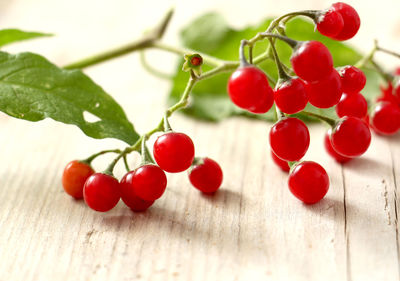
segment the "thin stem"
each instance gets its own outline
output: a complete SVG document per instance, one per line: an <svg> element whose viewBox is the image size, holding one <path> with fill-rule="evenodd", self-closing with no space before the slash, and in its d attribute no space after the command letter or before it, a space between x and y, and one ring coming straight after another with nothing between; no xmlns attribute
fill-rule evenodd
<svg viewBox="0 0 400 281"><path fill-rule="evenodd" d="M253 46L249 46L248 48L249 62L251 64L253 64Z"/></svg>
<svg viewBox="0 0 400 281"><path fill-rule="evenodd" d="M246 59L245 52L244 53L244 48L248 43L248 41L246 40L241 40L240 46L239 49L239 57L240 65L241 67L248 66L249 64Z"/></svg>
<svg viewBox="0 0 400 281"><path fill-rule="evenodd" d="M127 54L134 51L139 50L146 48L151 47L153 42L157 41L162 38L173 14L173 10L169 10L164 17L160 24L144 37L141 39L124 46L114 49L103 52L98 54L64 66L65 69L80 69L88 67L111 59Z"/></svg>
<svg viewBox="0 0 400 281"><path fill-rule="evenodd" d="M156 41L152 43L150 47L156 48L162 50L177 54L178 55L192 54L194 53L198 54L203 58L203 62L206 64L213 66L219 66L226 62L225 61L197 51L168 45L158 41Z"/></svg>
<svg viewBox="0 0 400 281"><path fill-rule="evenodd" d="M166 114L167 119L169 117L176 111L187 106L189 96L194 86L199 79L199 78L194 75L193 76L193 71L191 71L191 76L183 93L180 100L174 105L167 109Z"/></svg>
<svg viewBox="0 0 400 281"><path fill-rule="evenodd" d="M280 110L275 104L275 108L276 116L277 120L279 121L284 118L286 117L284 113L280 111Z"/></svg>
<svg viewBox="0 0 400 281"><path fill-rule="evenodd" d="M275 45L272 39L273 38L269 38L270 43L273 55L274 55L275 62L278 70L278 73L279 79L286 80L290 79L290 77L285 71L282 66L282 64L279 58L276 50Z"/></svg>
<svg viewBox="0 0 400 281"><path fill-rule="evenodd" d="M400 54L390 50L377 46L377 50L391 55L395 57L400 58Z"/></svg>
<svg viewBox="0 0 400 281"><path fill-rule="evenodd" d="M143 67L150 73L159 78L167 80L171 80L173 77L172 75L164 73L153 67L148 63L146 59L145 53L144 51L140 51L140 60Z"/></svg>
<svg viewBox="0 0 400 281"><path fill-rule="evenodd" d="M260 33L260 36L263 38L269 38L271 37L279 39L283 41L293 48L297 47L299 43L299 42L288 37L276 34L266 32L264 33Z"/></svg>
<svg viewBox="0 0 400 281"><path fill-rule="evenodd" d="M107 153L120 153L122 152L118 149L115 149L111 150L104 150L94 154L87 158L83 160L80 161L86 163L90 165L93 160L99 156L100 156Z"/></svg>
<svg viewBox="0 0 400 281"><path fill-rule="evenodd" d="M130 172L130 168L127 160L127 155L124 155L123 158L124 165L127 172Z"/></svg>
<svg viewBox="0 0 400 281"><path fill-rule="evenodd" d="M300 112L306 115L310 116L323 121L330 125L333 128L336 124L337 120L330 118L329 117L314 113L306 111L302 111Z"/></svg>

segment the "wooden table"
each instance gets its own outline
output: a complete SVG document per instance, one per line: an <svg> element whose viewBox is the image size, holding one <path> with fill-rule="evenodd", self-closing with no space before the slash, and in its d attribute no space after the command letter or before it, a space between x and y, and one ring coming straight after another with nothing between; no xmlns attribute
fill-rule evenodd
<svg viewBox="0 0 400 281"><path fill-rule="evenodd" d="M204 196L189 185L186 173L168 175L168 188L164 196L146 213L133 213L121 203L109 213L97 213L87 208L83 202L73 200L63 192L60 180L63 168L72 159L85 157L101 149L125 146L117 140L95 140L87 138L76 128L48 120L38 123L25 122L0 114L0 280L258 280L399 280L398 188L400 177L400 135L385 139L374 135L371 147L363 157L341 166L328 157L323 148L323 136L326 128L320 124L310 126L312 141L306 158L321 163L330 175L331 187L325 199L316 205L306 206L292 196L287 187L287 176L275 166L269 156L268 135L269 123L235 118L217 124L201 123L178 115L172 118L174 128L189 134L194 140L198 155L206 155L221 162L225 177L222 189L214 196ZM58 33L58 37L11 46L8 51L30 50L45 54L53 61L61 65L97 51L128 41L159 18L169 3L157 2L157 11L152 10L156 1L140 4L120 0L118 5L103 1L9 0L1 3L0 22L3 26L14 26ZM120 102L140 133L155 125L160 118L169 84L142 72L137 55L131 55L87 70L88 74ZM176 30L192 16L184 13L190 9L189 0L177 4L177 17L166 40L176 41ZM215 7L228 16L237 15L244 4L239 4L229 13L218 3L205 1L197 13ZM284 1L270 13L296 9L295 1ZM261 8L274 7L269 1L252 1L261 7L254 12L259 19L265 12ZM152 52L155 60L162 57L166 61L165 70L173 69L174 58ZM379 8L370 11L358 1L361 12L377 20ZM107 157L94 163L97 170L103 169L111 158ZM399 43L395 33L388 40L389 47ZM399 11L399 2L381 1L393 5L393 11ZM364 39L371 29L362 29L359 35ZM316 3L307 7L325 7L329 3ZM379 18L385 22L395 19L396 15ZM367 49L368 42L362 40L356 44ZM123 175L123 166L117 166L117 176ZM239 24L249 22L250 16L239 19ZM129 159L132 166L139 161L137 156ZM127 30L127 25L136 27Z"/></svg>

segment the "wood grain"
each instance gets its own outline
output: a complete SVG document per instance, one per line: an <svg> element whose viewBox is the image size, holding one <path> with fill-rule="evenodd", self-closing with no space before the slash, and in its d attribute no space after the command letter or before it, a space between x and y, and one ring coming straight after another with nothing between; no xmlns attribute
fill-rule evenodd
<svg viewBox="0 0 400 281"><path fill-rule="evenodd" d="M77 129L47 120L35 124L13 119L0 112L0 280L185 280L349 280L399 280L399 232L398 227L400 171L400 137L383 138L374 135L372 146L363 157L341 166L328 157L323 146L323 138L326 128L320 124L310 125L311 147L305 158L321 163L329 173L331 186L326 198L318 204L308 206L301 203L291 195L287 187L287 175L276 167L269 156L268 133L271 123L235 118L216 124L203 123L175 115L171 120L174 129L188 133L195 140L196 154L211 157L221 163L225 177L222 189L213 196L203 195L189 185L186 173L168 175L168 188L164 196L147 212L134 214L121 203L109 213L103 214L92 211L81 202L69 198L62 190L60 178L65 164L72 159L85 157L98 150L124 146L119 140L90 140ZM145 5L122 0L116 5L94 0L80 1L14 0L1 2L0 23L4 26L26 27L61 34L55 38L39 40L6 48L11 51L29 50L45 54L60 65L116 44L128 41L154 22L169 5L168 1L148 1ZM87 70L88 74L127 109L127 114L141 133L157 123L165 106L164 101L170 85L143 72L137 55L131 55ZM298 1L281 1L278 6L269 1L251 1L259 9L253 13L261 18L269 8L282 12L283 7L304 8ZM239 2L226 12L226 2L205 1L197 12L201 13L210 8L217 8L229 18L242 12L244 8ZM194 15L187 12L190 0L177 4L178 13L167 39L176 41L172 34ZM353 1L364 16L376 17L377 12L360 1ZM166 61L166 71L175 62L168 55L152 53L152 59ZM111 155L95 161L96 170L105 169ZM128 158L133 168L138 162L138 156ZM34 21L28 16L35 8L38 14ZM361 48L369 45L365 38L357 43ZM123 176L123 166L117 165L117 176ZM127 30L127 25L132 32L129 36L116 30ZM397 14L380 19L386 21L397 18ZM311 5L324 7L329 4L317 2ZM250 14L238 22L249 22ZM393 38L390 42L396 45L399 38ZM361 29L361 39L367 33ZM374 29L366 22L369 31Z"/></svg>

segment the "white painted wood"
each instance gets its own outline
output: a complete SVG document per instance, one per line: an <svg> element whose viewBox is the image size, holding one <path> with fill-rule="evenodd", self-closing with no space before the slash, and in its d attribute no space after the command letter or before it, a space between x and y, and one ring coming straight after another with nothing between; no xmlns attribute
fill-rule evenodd
<svg viewBox="0 0 400 281"><path fill-rule="evenodd" d="M62 192L60 177L65 164L72 159L85 157L98 150L124 146L120 141L87 139L78 129L48 120L35 124L13 119L0 112L0 280L287 280L399 280L398 224L399 200L396 192L400 182L400 136L389 138L374 137L372 146L365 156L342 167L329 158L323 147L324 125L310 125L312 140L306 159L320 162L330 174L331 187L325 200L313 206L306 206L292 196L287 187L287 175L274 166L268 151L268 130L271 124L258 121L235 118L216 124L198 122L178 116L172 118L174 129L188 133L194 139L198 155L208 155L221 163L225 174L223 188L213 197L202 195L188 184L186 173L168 176L168 188L166 193L147 213L133 214L121 203L109 213L102 214L91 211L82 202L73 200ZM6 49L13 52L28 50L44 54L60 65L133 39L155 22L172 3L165 1L98 1L2 0L0 4L0 25L55 32L58 37L19 44ZM141 132L155 125L161 116L169 83L150 76L141 69L137 55L130 55L87 70L88 74L124 105L130 118ZM197 4L196 15L215 8L237 26L256 21L267 14L306 8L321 8L329 5L330 1L266 1L251 0L227 6L227 1L202 1ZM378 31L384 25L384 42L390 49L399 45L398 2L387 0L372 8L364 1L349 1L358 8L365 21L354 44L365 50L371 45L370 38L379 37ZM177 29L193 17L192 1L176 1L177 12L167 37L167 41L176 42ZM166 71L174 68L174 57L152 52L153 59L163 59ZM104 169L111 157L107 156L95 162L97 170ZM118 165L117 176L123 175L123 167ZM131 166L137 163L137 157L130 157ZM247 7L257 7L247 14ZM389 13L384 18L380 15L385 11Z"/></svg>

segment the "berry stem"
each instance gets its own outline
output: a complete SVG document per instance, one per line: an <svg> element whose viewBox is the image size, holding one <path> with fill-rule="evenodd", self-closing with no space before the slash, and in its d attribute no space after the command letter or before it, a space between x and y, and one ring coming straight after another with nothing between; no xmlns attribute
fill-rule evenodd
<svg viewBox="0 0 400 281"><path fill-rule="evenodd" d="M315 118L321 120L325 122L333 128L336 124L337 121L334 119L318 114L312 112L304 111L300 112L302 113Z"/></svg>
<svg viewBox="0 0 400 281"><path fill-rule="evenodd" d="M357 62L354 66L358 68L363 68L370 64L378 74L380 74L385 81L389 82L393 80L393 76L390 74L384 71L382 67L375 61L374 60L374 56L375 54L379 49L377 40L374 40L374 46L368 54Z"/></svg>
<svg viewBox="0 0 400 281"><path fill-rule="evenodd" d="M275 38L279 39L283 41L293 48L296 48L298 46L299 42L288 37L276 34L265 32L264 33L260 33L260 36L263 38Z"/></svg>
<svg viewBox="0 0 400 281"><path fill-rule="evenodd" d="M284 81L290 79L290 77L285 71L280 60L276 50L275 45L272 38L269 38L269 40L271 48L275 61L278 70L278 74L279 80L283 80Z"/></svg>
<svg viewBox="0 0 400 281"><path fill-rule="evenodd" d="M93 160L99 156L100 156L107 153L121 153L121 150L117 149L112 149L114 150L104 150L94 154L85 159L80 161L81 162L85 163L89 165L90 165Z"/></svg>
<svg viewBox="0 0 400 281"><path fill-rule="evenodd" d="M155 68L150 65L147 60L144 51L140 51L139 53L140 57L140 61L145 70L157 77L165 80L169 80L173 79L173 76L169 74L162 72Z"/></svg>
<svg viewBox="0 0 400 281"><path fill-rule="evenodd" d="M383 48L379 46L377 46L377 50L383 52L387 54L389 54L395 57L400 58L400 54L390 50Z"/></svg>
<svg viewBox="0 0 400 281"><path fill-rule="evenodd" d="M240 66L243 67L248 66L249 64L246 59L244 51L244 47L249 44L247 40L241 40L241 43L239 49L239 56Z"/></svg>
<svg viewBox="0 0 400 281"><path fill-rule="evenodd" d="M123 158L124 165L127 172L131 171L130 170L130 169L127 159L127 155L124 155Z"/></svg>

